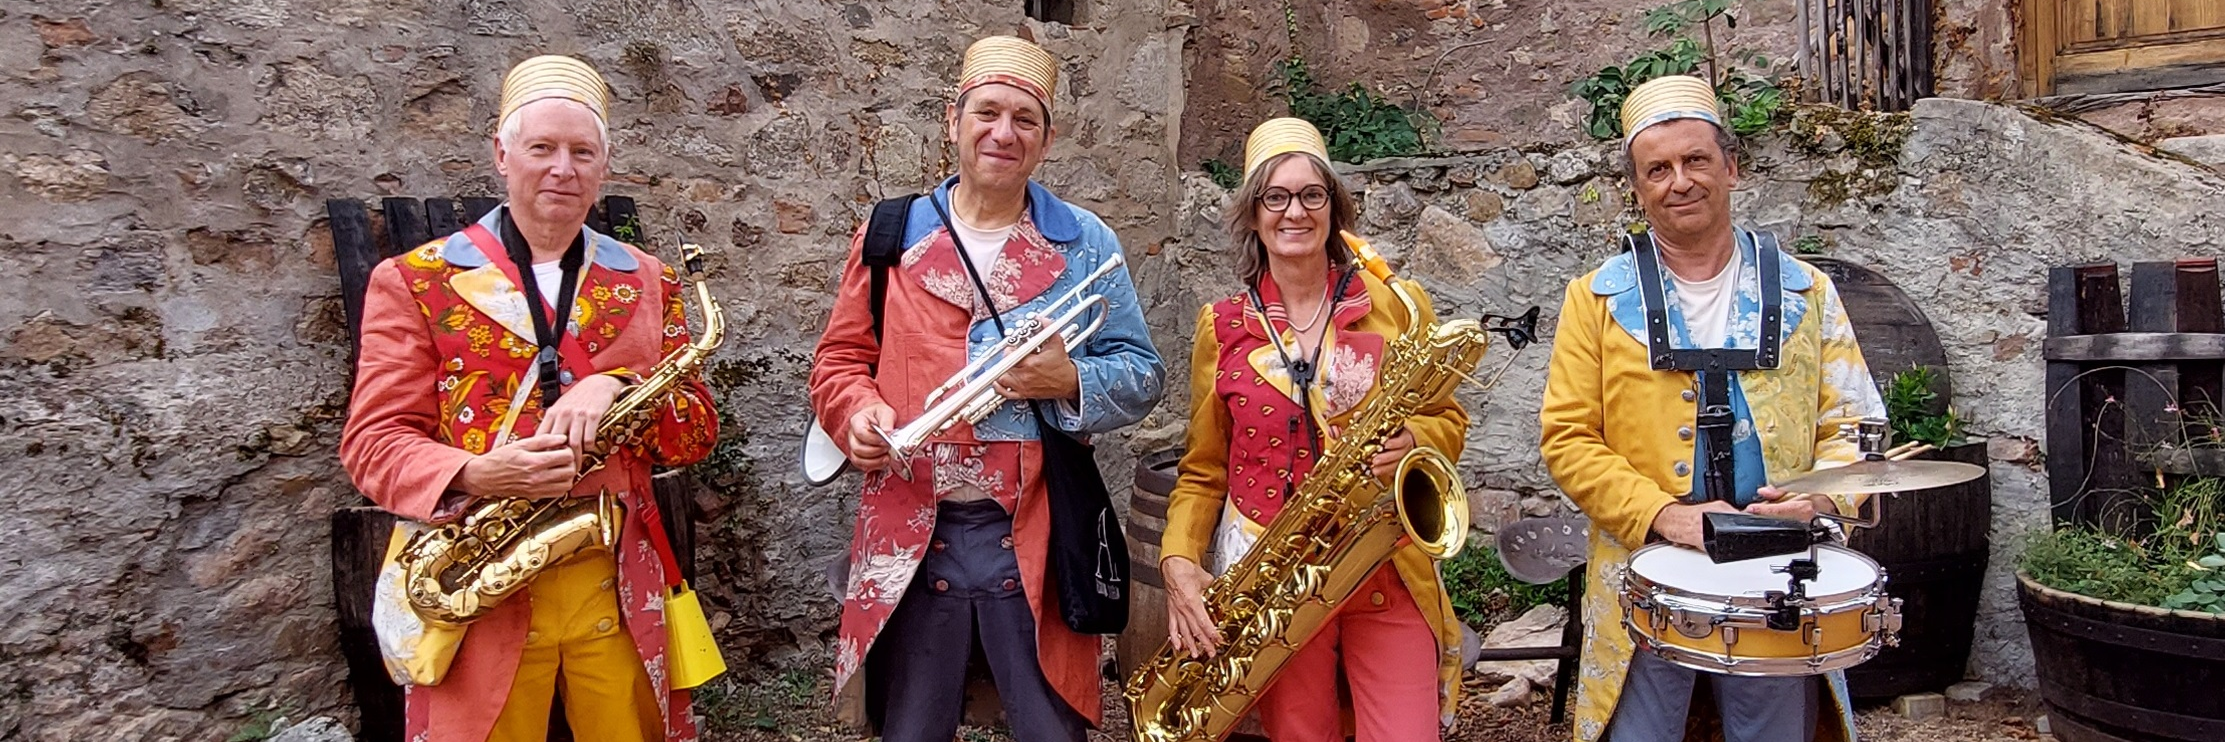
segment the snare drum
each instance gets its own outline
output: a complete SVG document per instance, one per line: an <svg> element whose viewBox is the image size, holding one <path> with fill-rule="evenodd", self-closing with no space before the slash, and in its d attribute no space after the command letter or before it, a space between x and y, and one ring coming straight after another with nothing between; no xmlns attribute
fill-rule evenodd
<svg viewBox="0 0 2225 742"><path fill-rule="evenodd" d="M1817 578L1806 583L1807 599L1797 601L1797 627L1789 631L1769 628L1769 618L1775 611L1767 593L1787 590L1789 576L1777 571L1805 553L1716 564L1700 551L1665 543L1648 546L1634 552L1621 578L1618 600L1623 609L1624 623L1640 651L1649 651L1674 664L1702 671L1745 676L1799 676L1843 669L1871 659L1884 647L1898 644L1900 601L1883 593L1884 573L1877 563L1861 553L1835 545L1816 546Z"/></svg>

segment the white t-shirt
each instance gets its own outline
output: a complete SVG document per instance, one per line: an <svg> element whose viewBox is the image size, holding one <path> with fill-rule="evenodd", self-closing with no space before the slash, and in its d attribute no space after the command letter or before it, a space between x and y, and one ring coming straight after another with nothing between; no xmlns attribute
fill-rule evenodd
<svg viewBox="0 0 2225 742"><path fill-rule="evenodd" d="M562 283L562 271L560 261L552 261L544 263L537 263L533 265L537 288L545 300L547 305L553 307L558 299L558 291Z"/></svg>
<svg viewBox="0 0 2225 742"><path fill-rule="evenodd" d="M1701 281L1688 281L1671 270L1670 277L1676 289L1678 304L1694 347L1704 349L1722 348L1727 337L1728 323L1734 306L1742 258L1740 252L1734 249L1727 264L1712 277Z"/></svg>
<svg viewBox="0 0 2225 742"><path fill-rule="evenodd" d="M952 226L976 269L986 276L992 272L1007 242L1015 231L1017 223L996 229L984 230L975 227L958 216L953 208L951 216Z"/></svg>

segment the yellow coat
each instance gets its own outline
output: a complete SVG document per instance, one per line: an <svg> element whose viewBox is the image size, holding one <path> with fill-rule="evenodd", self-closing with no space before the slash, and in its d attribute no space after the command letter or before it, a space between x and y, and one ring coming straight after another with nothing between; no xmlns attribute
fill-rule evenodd
<svg viewBox="0 0 2225 742"><path fill-rule="evenodd" d="M1185 454L1180 463L1177 483L1168 496L1167 525L1161 548L1162 559L1181 555L1203 566L1225 514L1257 529L1236 504L1244 498L1231 496L1231 460L1245 461L1252 441L1238 438L1238 426L1260 431L1251 419L1263 405L1222 393L1238 383L1279 384L1287 394L1287 381L1279 366L1264 368L1258 364L1273 363L1273 350L1258 330L1257 313L1247 311L1245 299L1238 297L1203 306L1199 315L1191 358L1191 410ZM1347 423L1354 411L1372 394L1379 365L1368 359L1371 342L1379 354L1381 342L1398 336L1411 325L1404 306L1384 284L1362 270L1330 316L1334 353L1324 360L1333 392L1315 391L1315 411L1328 413L1322 429ZM1435 561L1410 544L1394 552L1391 562L1437 636L1441 713L1448 722L1457 708L1460 672L1461 624L1454 614ZM1450 395L1408 419L1406 427L1420 446L1433 447L1456 460L1464 445L1469 416ZM1426 323L1436 321L1427 296L1417 284L1403 284L1420 306ZM1268 456L1269 467L1282 462L1291 441L1275 441L1282 452ZM1271 306L1277 303L1271 279L1262 296ZM1236 485L1241 493L1249 476L1238 468ZM1244 408L1232 411L1230 399ZM1277 426L1262 436L1282 431Z"/></svg>
<svg viewBox="0 0 2225 742"><path fill-rule="evenodd" d="M1578 742L1599 740L1613 714L1633 649L1616 598L1618 577L1632 550L1647 543L1654 516L1694 488L1695 387L1691 373L1651 370L1643 337L1643 311L1629 254L1624 252L1568 286L1559 318L1541 415L1543 459L1559 486L1593 522L1584 603L1585 636L1573 735ZM1820 466L1848 463L1858 456L1855 444L1839 438L1840 425L1885 412L1835 289L1824 273L1783 255L1784 332L1780 368L1737 374L1761 442L1767 480L1774 485ZM1732 319L1732 341L1758 334L1754 247L1742 231L1739 248L1744 258L1739 300ZM1839 713L1820 715L1818 740L1853 739L1841 675L1834 674L1830 685ZM1840 512L1852 513L1859 502L1841 499Z"/></svg>

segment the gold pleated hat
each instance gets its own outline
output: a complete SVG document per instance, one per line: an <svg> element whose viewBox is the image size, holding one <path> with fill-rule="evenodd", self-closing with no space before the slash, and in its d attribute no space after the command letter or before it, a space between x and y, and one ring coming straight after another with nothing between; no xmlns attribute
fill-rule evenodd
<svg viewBox="0 0 2225 742"><path fill-rule="evenodd" d="M1049 53L1037 44L1012 36L991 36L980 39L969 47L964 56L957 95L962 96L972 89L988 84L1004 84L1019 88L1036 98L1047 113L1051 108L1052 93L1056 88L1059 64Z"/></svg>
<svg viewBox="0 0 2225 742"><path fill-rule="evenodd" d="M1264 163L1278 155L1291 152L1302 152L1313 155L1324 164L1329 163L1329 156L1324 137L1313 124L1303 119L1285 117L1272 119L1261 123L1248 136L1245 147L1244 178L1249 180Z"/></svg>
<svg viewBox="0 0 2225 742"><path fill-rule="evenodd" d="M501 97L501 112L497 122L507 120L516 110L532 102L553 98L575 101L586 106L602 121L608 122L607 107L611 89L606 81L593 67L575 58L558 55L544 55L531 58L517 64L506 74Z"/></svg>
<svg viewBox="0 0 2225 742"><path fill-rule="evenodd" d="M1625 142L1635 138L1638 133L1653 125L1677 119L1702 119L1722 129L1723 123L1715 90L1704 80L1691 75L1671 75L1654 79L1640 85L1626 96L1620 111L1620 116Z"/></svg>

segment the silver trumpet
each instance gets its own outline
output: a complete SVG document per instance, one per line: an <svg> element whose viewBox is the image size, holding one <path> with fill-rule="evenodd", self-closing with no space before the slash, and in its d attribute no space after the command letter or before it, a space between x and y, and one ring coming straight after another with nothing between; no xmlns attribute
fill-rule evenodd
<svg viewBox="0 0 2225 742"><path fill-rule="evenodd" d="M992 348L928 394L924 411L918 418L893 430L876 429L888 444L897 474L909 481L912 460L931 436L947 431L961 420L976 425L1007 401L995 389L996 380L1055 337L1062 340L1068 352L1086 342L1102 326L1108 302L1102 294L1084 294L1090 287L1126 262L1123 255L1116 252L1102 265L1038 313L1010 326L997 348ZM1093 309L1097 310L1094 320L1081 327L1081 318Z"/></svg>

